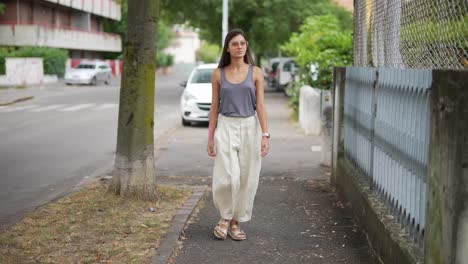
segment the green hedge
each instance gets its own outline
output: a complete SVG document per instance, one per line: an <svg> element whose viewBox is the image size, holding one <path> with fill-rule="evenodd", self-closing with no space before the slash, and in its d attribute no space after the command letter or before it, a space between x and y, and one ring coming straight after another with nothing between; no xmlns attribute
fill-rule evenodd
<svg viewBox="0 0 468 264"><path fill-rule="evenodd" d="M221 54L221 48L217 45L204 42L203 42L201 46L197 51L196 56L197 56L197 60L202 61L205 63L216 63L218 58Z"/></svg>
<svg viewBox="0 0 468 264"><path fill-rule="evenodd" d="M5 58L37 57L43 58L43 65L45 74L55 74L59 76L59 77L63 77L64 73L65 73L66 61L68 57L68 52L63 49L40 47L20 47L18 48L4 47L0 49L0 74L5 74Z"/></svg>
<svg viewBox="0 0 468 264"><path fill-rule="evenodd" d="M170 54L166 54L166 53L161 52L157 54L157 68L166 67L172 66L174 63L174 55Z"/></svg>

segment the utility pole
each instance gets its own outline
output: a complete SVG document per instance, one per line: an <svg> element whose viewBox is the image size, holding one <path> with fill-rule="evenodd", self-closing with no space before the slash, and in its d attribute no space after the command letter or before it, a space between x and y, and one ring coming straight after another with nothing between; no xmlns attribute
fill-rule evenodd
<svg viewBox="0 0 468 264"><path fill-rule="evenodd" d="M223 9L222 26L222 39L221 46L222 48L224 44L224 40L228 32L228 0L223 0Z"/></svg>

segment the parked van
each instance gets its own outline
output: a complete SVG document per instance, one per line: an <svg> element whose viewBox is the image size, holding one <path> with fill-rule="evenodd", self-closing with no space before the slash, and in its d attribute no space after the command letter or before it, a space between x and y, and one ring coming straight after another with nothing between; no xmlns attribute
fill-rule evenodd
<svg viewBox="0 0 468 264"><path fill-rule="evenodd" d="M297 64L293 58L287 57L279 57L270 59L266 68L267 78L267 83L268 87L272 88L278 91L283 91L287 84L292 81L292 72L297 70Z"/></svg>

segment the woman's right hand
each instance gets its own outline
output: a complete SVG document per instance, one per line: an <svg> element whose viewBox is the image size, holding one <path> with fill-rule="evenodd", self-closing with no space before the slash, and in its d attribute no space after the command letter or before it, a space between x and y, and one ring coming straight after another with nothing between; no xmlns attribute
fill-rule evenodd
<svg viewBox="0 0 468 264"><path fill-rule="evenodd" d="M211 138L208 142L207 151L209 156L214 157L216 156L216 153L214 149L215 145L214 147L214 140L212 139Z"/></svg>

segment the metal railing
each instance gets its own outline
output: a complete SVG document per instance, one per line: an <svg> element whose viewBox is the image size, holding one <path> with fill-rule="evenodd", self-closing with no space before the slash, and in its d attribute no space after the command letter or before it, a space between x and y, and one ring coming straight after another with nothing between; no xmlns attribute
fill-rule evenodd
<svg viewBox="0 0 468 264"><path fill-rule="evenodd" d="M368 68L348 67L346 71L346 85L345 92L344 115L345 130L344 137L344 146L347 157L350 161L370 179L372 178L372 136L374 125L374 87L376 79L376 69Z"/></svg>
<svg viewBox="0 0 468 264"><path fill-rule="evenodd" d="M430 89L432 78L430 70L411 70L380 68L381 69L369 68L348 67L346 71L346 78L344 116L344 146L346 158L360 171L367 177L370 186L391 210L393 214L402 226L418 244L422 247L426 217L426 202L429 143L430 113Z"/></svg>

